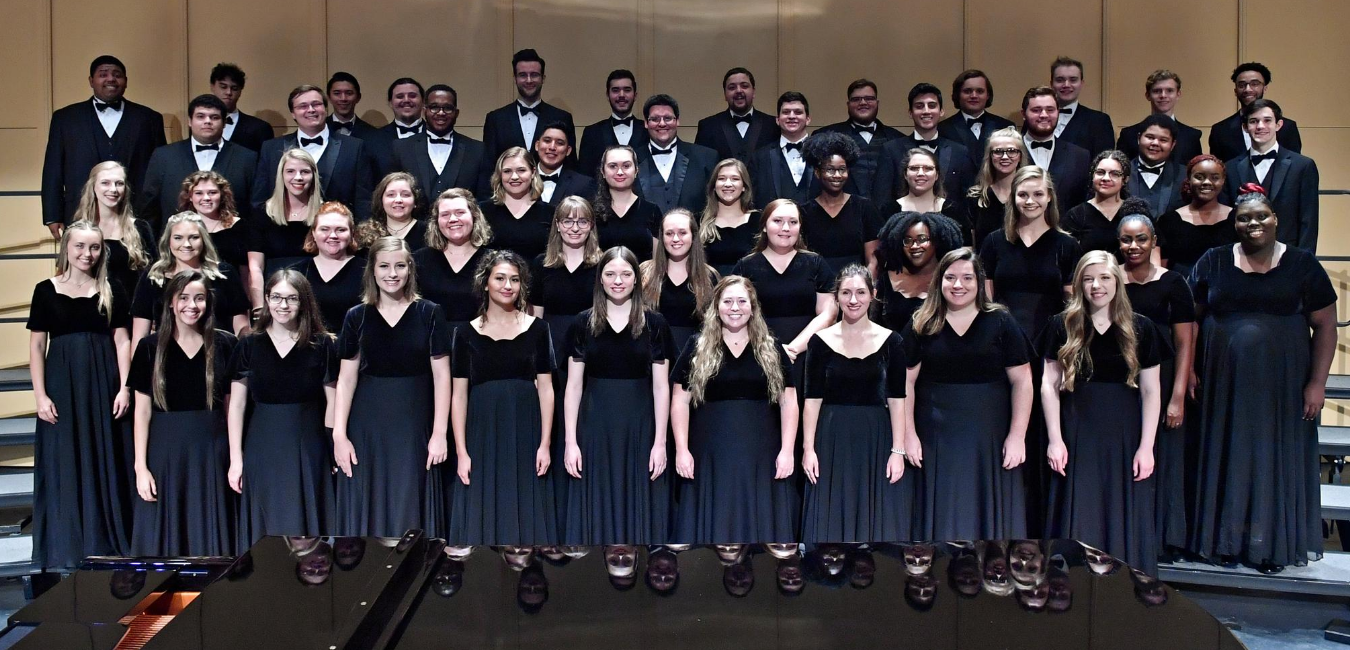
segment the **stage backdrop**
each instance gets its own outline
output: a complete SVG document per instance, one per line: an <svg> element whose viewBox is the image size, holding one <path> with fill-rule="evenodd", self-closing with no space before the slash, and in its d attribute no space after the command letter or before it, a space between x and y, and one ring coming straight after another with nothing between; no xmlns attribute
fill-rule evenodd
<svg viewBox="0 0 1350 650"><path fill-rule="evenodd" d="M170 141L185 137L185 103L208 88L208 72L216 62L235 61L249 74L240 107L271 122L279 134L292 127L285 103L287 91L301 82L322 85L333 71L351 71L363 84L362 118L381 125L389 120L385 88L395 77L412 76L425 84L448 83L459 91L459 131L478 137L484 113L514 98L509 62L513 50L533 46L548 62L544 98L573 112L581 126L607 115L603 78L614 67L636 72L640 99L654 92L672 93L681 103L685 137L691 140L697 119L725 106L718 83L727 67L746 66L758 77L757 106L772 112L777 94L791 88L809 96L815 127L845 118L845 85L862 76L879 83L882 121L905 127L905 95L911 85L926 80L949 92L951 78L968 66L985 70L995 82L994 112L1014 118L1026 88L1049 81L1048 64L1061 53L1085 62L1084 103L1110 112L1118 129L1148 114L1142 81L1154 68L1170 68L1184 79L1179 119L1203 129L1236 110L1229 73L1239 61L1261 60L1275 72L1268 95L1299 121L1306 153L1318 160L1323 189L1350 189L1350 86L1338 80L1350 61L1350 4L1334 0L1287 0L1276 4L1243 0L645 0L231 0L25 0L8 2L0 29L0 153L0 252L45 252L36 193L51 110L89 96L87 65L97 54L114 53L128 65L129 98L163 112ZM0 262L0 316L23 316L33 283L50 272L47 262ZM1350 195L1323 197L1321 255L1350 255ZM0 325L0 367L26 364L26 333L19 324ZM25 393L0 402L0 414L33 408ZM1350 286L1350 264L1327 264L1342 290ZM1350 372L1340 357L1332 372Z"/></svg>

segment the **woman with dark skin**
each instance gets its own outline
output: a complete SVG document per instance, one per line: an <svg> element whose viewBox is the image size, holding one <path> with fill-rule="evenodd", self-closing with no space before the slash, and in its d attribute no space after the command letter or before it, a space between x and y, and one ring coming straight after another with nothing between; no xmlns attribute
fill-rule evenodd
<svg viewBox="0 0 1350 650"><path fill-rule="evenodd" d="M962 230L957 223L939 213L901 212L889 218L879 234L878 264L882 272L878 280L878 300L881 312L879 319L886 327L896 331L903 330L913 314L925 300L939 261L949 252L961 246Z"/></svg>
<svg viewBox="0 0 1350 650"><path fill-rule="evenodd" d="M1188 164L1182 186L1182 197L1189 199L1189 204L1163 214L1157 220L1157 233L1162 256L1168 268L1186 277L1202 254L1213 247L1232 244L1237 241L1236 232L1232 219L1232 208L1219 202L1226 180L1226 169L1224 163L1212 155L1203 155L1194 157Z"/></svg>
<svg viewBox="0 0 1350 650"><path fill-rule="evenodd" d="M1127 194L1126 189L1129 180L1130 164L1125 154L1115 150L1106 150L1096 156L1090 169L1092 179L1090 189L1091 198L1079 205L1070 207L1063 217L1063 228L1077 240L1082 251L1099 250L1114 252L1118 247L1116 236L1119 212Z"/></svg>
<svg viewBox="0 0 1350 650"><path fill-rule="evenodd" d="M878 245L877 236L883 222L877 207L866 198L845 192L851 167L857 163L859 152L857 144L848 135L827 132L811 135L804 143L803 158L820 182L821 194L801 207L802 236L812 250L825 258L831 277L848 264L863 264L875 277L876 267L875 256Z"/></svg>

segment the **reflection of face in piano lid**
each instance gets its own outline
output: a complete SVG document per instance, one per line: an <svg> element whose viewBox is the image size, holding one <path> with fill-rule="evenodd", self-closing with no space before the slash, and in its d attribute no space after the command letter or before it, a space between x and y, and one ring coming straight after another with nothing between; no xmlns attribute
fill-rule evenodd
<svg viewBox="0 0 1350 650"><path fill-rule="evenodd" d="M918 575L923 574L931 569L936 552L936 548L930 544L914 544L903 548L902 553L907 574Z"/></svg>
<svg viewBox="0 0 1350 650"><path fill-rule="evenodd" d="M630 545L604 546L605 561L608 574L613 578L627 579L636 575L636 548Z"/></svg>
<svg viewBox="0 0 1350 650"><path fill-rule="evenodd" d="M777 559L784 559L798 555L798 544L794 543L766 543L764 546L766 551L772 556Z"/></svg>

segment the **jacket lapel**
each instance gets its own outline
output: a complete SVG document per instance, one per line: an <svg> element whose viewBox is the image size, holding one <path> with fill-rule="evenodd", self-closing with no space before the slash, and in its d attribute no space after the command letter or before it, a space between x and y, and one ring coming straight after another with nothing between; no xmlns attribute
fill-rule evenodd
<svg viewBox="0 0 1350 650"><path fill-rule="evenodd" d="M463 147L452 144L452 149L442 172L439 176L433 176L437 181L436 185L439 189L441 185L440 181L451 181L458 177L459 170L462 165L464 157ZM423 157L426 165L431 168L429 171L434 173L435 169L428 154Z"/></svg>
<svg viewBox="0 0 1350 650"><path fill-rule="evenodd" d="M1270 196L1273 202L1275 197L1279 196L1286 177L1292 164L1291 155L1285 147L1281 147L1276 159L1273 163L1267 175L1269 181Z"/></svg>
<svg viewBox="0 0 1350 650"><path fill-rule="evenodd" d="M321 178L326 185L332 182L333 173L340 155L341 141L339 138L332 138L318 162L318 170Z"/></svg>

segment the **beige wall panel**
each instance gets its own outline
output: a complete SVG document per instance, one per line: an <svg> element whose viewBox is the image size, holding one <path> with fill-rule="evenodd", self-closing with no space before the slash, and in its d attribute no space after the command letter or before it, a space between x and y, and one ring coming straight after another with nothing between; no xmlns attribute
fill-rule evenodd
<svg viewBox="0 0 1350 650"><path fill-rule="evenodd" d="M437 83L447 83L459 92L460 126L481 127L484 113L510 100L501 90L510 86L510 3L474 1L449 3L436 0L389 0L374 10L367 0L328 0L328 71L348 70L362 82L363 98L357 112L373 124L384 124L393 118L386 99L388 86L396 77L413 77L425 86ZM554 87L555 94L561 94L561 86ZM326 83L326 75L314 83Z"/></svg>
<svg viewBox="0 0 1350 650"><path fill-rule="evenodd" d="M41 120L26 128L0 128L0 171L0 191L39 191L41 181L41 172L47 139L49 115L44 115Z"/></svg>
<svg viewBox="0 0 1350 650"><path fill-rule="evenodd" d="M698 120L727 107L721 88L722 77L728 68L739 66L752 70L756 79L756 108L774 113L777 96L785 89L779 84L778 47L778 0L745 0L734 2L723 0L652 0L654 18L652 43L654 78L646 81L640 95L645 96L655 93L671 93L681 104L681 124L695 127Z"/></svg>
<svg viewBox="0 0 1350 650"><path fill-rule="evenodd" d="M6 368L18 366L27 366L29 362L28 355L28 345L30 334L23 323L6 323L0 325L0 368ZM27 310L21 312L4 314L7 317L27 318Z"/></svg>
<svg viewBox="0 0 1350 650"><path fill-rule="evenodd" d="M0 418L24 416L32 416L35 412L35 403L32 391L23 391L21 392L8 392L0 393Z"/></svg>
<svg viewBox="0 0 1350 650"><path fill-rule="evenodd" d="M879 84L880 118L885 123L908 129L911 124L905 101L910 88L918 82L930 82L942 89L948 115L953 109L948 95L951 81L962 69L962 5L958 2L937 3L909 0L880 3L870 0L785 0L779 47L782 88L803 91L812 103L813 126L822 126L847 119L845 92L850 81L863 76ZM760 96L761 108L771 113L776 97ZM922 23L923 29L905 30L904 25Z"/></svg>
<svg viewBox="0 0 1350 650"><path fill-rule="evenodd" d="M1289 0L1275 5L1259 2L1243 2L1244 44L1240 59L1260 61L1272 69L1273 80L1266 97L1278 101L1283 109L1303 126L1350 126L1350 113L1345 109L1350 103L1350 87L1335 80L1350 60L1350 4L1324 0Z"/></svg>
<svg viewBox="0 0 1350 650"><path fill-rule="evenodd" d="M638 75L639 98L635 111L640 112L642 100L651 93L650 83L638 70L640 15L639 0L517 0L514 4L514 49L535 48L547 63L544 99L573 113L578 128L608 116L609 110L604 88L605 78L612 69L625 68ZM491 62L491 73L506 76L509 72L509 58ZM496 97L498 106L515 97L514 89L504 97Z"/></svg>
<svg viewBox="0 0 1350 650"><path fill-rule="evenodd" d="M55 262L51 260L5 260L3 270L4 283L0 283L0 309L10 309L27 305L31 299L34 285L39 281L52 276L55 270Z"/></svg>
<svg viewBox="0 0 1350 650"><path fill-rule="evenodd" d="M1149 106L1144 96L1144 82L1154 70L1165 68L1176 72L1183 80L1182 97L1177 114L1182 123L1198 127L1210 125L1231 114L1235 106L1230 76L1237 53L1238 0L1211 0L1189 3L1172 0L1107 0L1106 5L1105 109L1111 114L1118 129L1138 122L1149 114ZM1166 16L1167 20L1143 20L1140 16Z"/></svg>
<svg viewBox="0 0 1350 650"><path fill-rule="evenodd" d="M0 229L0 252L11 253L50 252L49 250L23 250L39 244L48 244L54 250L49 231L41 225L40 212L40 199L36 196L0 196L0 222L7 225ZM6 279L8 271L7 262L0 261L0 279Z"/></svg>
<svg viewBox="0 0 1350 650"><path fill-rule="evenodd" d="M4 102L0 104L0 128L21 128L40 129L45 134L50 108L49 76L50 20L47 2L7 2L4 21L0 21L0 43L4 43L3 63L0 67L0 88L23 91L8 93ZM11 170L3 167L0 171L0 179L5 179Z"/></svg>
<svg viewBox="0 0 1350 650"><path fill-rule="evenodd" d="M1350 128L1312 128L1304 129L1300 122L1300 133L1303 143L1302 153L1314 159L1318 166L1321 189L1350 189L1350 159L1346 159L1345 152L1350 149ZM1345 233L1350 236L1350 229Z"/></svg>
<svg viewBox="0 0 1350 650"><path fill-rule="evenodd" d="M1050 80L1049 66L1058 55L1065 55L1082 61L1086 69L1082 101L1091 107L1100 108L1103 89L1101 58L1102 7L1100 3L1075 0L1046 0L1034 3L1008 2L1004 0L966 0L966 62L969 67L981 69L989 75L996 89L992 111L1021 123L1020 111L1021 99L1027 89L1039 85L1048 85Z"/></svg>
<svg viewBox="0 0 1350 650"><path fill-rule="evenodd" d="M1317 254L1325 256L1350 256L1350 195L1322 195L1320 199L1318 250ZM1345 306L1347 317L1342 320L1350 319L1350 301L1346 301ZM1344 263L1344 270L1350 273L1350 263Z"/></svg>

